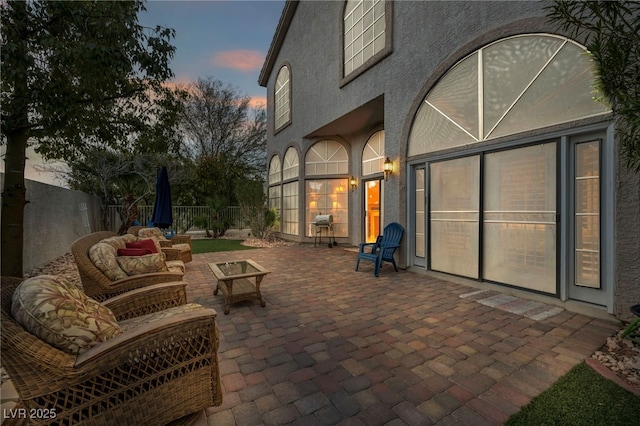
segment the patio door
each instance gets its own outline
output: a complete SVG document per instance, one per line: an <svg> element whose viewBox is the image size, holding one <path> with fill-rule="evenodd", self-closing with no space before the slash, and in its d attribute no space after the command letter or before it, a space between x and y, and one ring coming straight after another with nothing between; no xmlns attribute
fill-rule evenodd
<svg viewBox="0 0 640 426"><path fill-rule="evenodd" d="M375 242L378 235L382 234L382 227L384 223L383 212L383 199L382 195L383 191L383 180L380 179L365 181L364 220L365 242Z"/></svg>
<svg viewBox="0 0 640 426"><path fill-rule="evenodd" d="M480 156L473 156L432 163L430 167L429 184L430 192L429 219L430 249L430 268L437 271L474 278L479 278L479 264L480 174Z"/></svg>

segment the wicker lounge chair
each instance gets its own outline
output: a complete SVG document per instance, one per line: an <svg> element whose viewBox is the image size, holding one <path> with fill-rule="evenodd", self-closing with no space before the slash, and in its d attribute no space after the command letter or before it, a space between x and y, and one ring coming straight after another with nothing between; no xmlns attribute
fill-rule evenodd
<svg viewBox="0 0 640 426"><path fill-rule="evenodd" d="M185 235L176 235L168 239L163 234L159 228L150 228L142 226L133 226L128 229L127 233L144 238L152 238L156 239L169 259L169 258L173 259L176 258L181 260L185 263L192 262L192 251L191 236ZM178 257L174 257L176 250Z"/></svg>
<svg viewBox="0 0 640 426"><path fill-rule="evenodd" d="M101 425L181 425L192 424L208 406L221 405L222 399L217 353L219 338L216 323L216 311L194 304L176 307L139 318L134 318L142 312L136 310L141 299L154 298L155 288L142 288L103 302L103 306L110 308L125 331L76 355L57 349L34 335L17 322L11 314L12 296L21 279L3 277L1 285L1 361L20 398L14 413L23 408L26 413L35 413L29 420L32 425L56 424ZM8 419L7 424L16 424L18 419ZM156 288L171 286L161 283Z"/></svg>
<svg viewBox="0 0 640 426"><path fill-rule="evenodd" d="M117 280L112 280L93 264L89 256L89 251L93 245L105 239L116 236L118 234L108 231L102 231L89 234L78 239L71 245L72 253L76 262L85 293L89 296L101 302L106 299L131 290L145 286L159 283L181 281L184 273L168 272L160 272L148 273L132 276Z"/></svg>
<svg viewBox="0 0 640 426"><path fill-rule="evenodd" d="M377 237L376 243L360 243L355 270L357 271L359 266L360 260L370 261L374 263L374 274L377 278L383 262L387 262L392 263L396 272L398 271L394 256L396 249L400 247L400 243L405 229L398 223L393 222L384 227L383 235Z"/></svg>

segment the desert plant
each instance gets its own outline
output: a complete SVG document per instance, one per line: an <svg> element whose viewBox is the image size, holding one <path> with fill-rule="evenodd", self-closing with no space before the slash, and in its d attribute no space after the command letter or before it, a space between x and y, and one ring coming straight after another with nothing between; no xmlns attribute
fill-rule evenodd
<svg viewBox="0 0 640 426"><path fill-rule="evenodd" d="M258 181L248 181L236 187L236 196L239 202L242 217L246 218L246 226L250 229L253 236L262 239L268 239L271 234L279 225L279 216L277 210L273 208L269 209L267 206L267 202L262 183Z"/></svg>
<svg viewBox="0 0 640 426"><path fill-rule="evenodd" d="M205 229L206 235L208 237L218 238L224 235L225 233L233 224L229 219L222 218L220 213L228 206L223 197L207 197L207 206L210 207L210 214L194 218L194 224L200 228Z"/></svg>
<svg viewBox="0 0 640 426"><path fill-rule="evenodd" d="M635 345L640 346L640 317L629 323L623 332L621 336L623 338L627 338L635 344Z"/></svg>

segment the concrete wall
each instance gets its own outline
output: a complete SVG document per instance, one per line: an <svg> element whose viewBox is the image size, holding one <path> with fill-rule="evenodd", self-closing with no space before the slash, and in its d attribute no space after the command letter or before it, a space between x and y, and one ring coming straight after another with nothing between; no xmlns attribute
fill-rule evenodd
<svg viewBox="0 0 640 426"><path fill-rule="evenodd" d="M24 226L24 242L23 267L25 272L38 268L63 255L70 252L71 244L79 237L88 233L102 230L102 224L99 198L85 193L43 183L35 181L26 180L26 195L29 202L25 207ZM86 203L89 227L85 226L80 207L82 203ZM0 183L4 188L4 173L0 177Z"/></svg>

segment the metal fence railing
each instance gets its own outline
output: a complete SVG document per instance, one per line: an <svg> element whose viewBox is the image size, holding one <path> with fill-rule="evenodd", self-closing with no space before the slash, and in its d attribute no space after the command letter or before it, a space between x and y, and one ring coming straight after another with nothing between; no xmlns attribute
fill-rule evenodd
<svg viewBox="0 0 640 426"><path fill-rule="evenodd" d="M173 220L173 226L179 233L204 231L195 225L197 217L210 217L215 212L211 207L203 206L172 206ZM244 228L247 220L241 216L240 206L230 206L219 212L220 219L226 219L232 224L231 228ZM123 206L111 205L107 207L107 222L111 231L118 232L121 225L120 212ZM143 226L151 219L153 212L153 206L137 206L138 212L138 220Z"/></svg>

